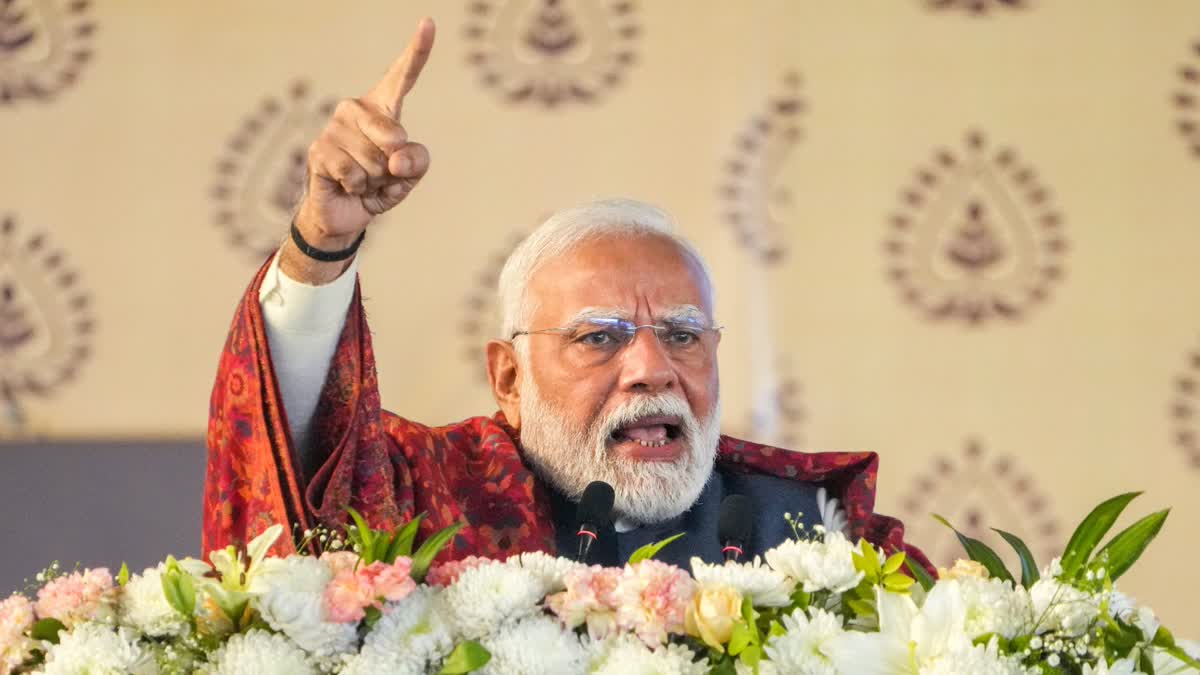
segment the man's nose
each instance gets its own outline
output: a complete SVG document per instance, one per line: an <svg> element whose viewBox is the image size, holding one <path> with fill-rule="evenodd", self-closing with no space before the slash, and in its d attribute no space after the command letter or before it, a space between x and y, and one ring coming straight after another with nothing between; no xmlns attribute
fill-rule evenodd
<svg viewBox="0 0 1200 675"><path fill-rule="evenodd" d="M675 388L677 381L674 366L654 329L644 328L637 331L621 355L621 389L628 391L637 391L643 393L654 393Z"/></svg>

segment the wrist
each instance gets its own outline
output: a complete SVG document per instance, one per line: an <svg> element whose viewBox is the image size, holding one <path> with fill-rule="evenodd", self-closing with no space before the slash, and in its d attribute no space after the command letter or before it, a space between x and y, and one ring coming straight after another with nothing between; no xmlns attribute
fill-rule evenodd
<svg viewBox="0 0 1200 675"><path fill-rule="evenodd" d="M294 223L304 241L315 248L327 251L337 251L342 250L354 244L362 232L356 232L345 234L335 234L321 224L320 219L310 216L302 209L295 217Z"/></svg>

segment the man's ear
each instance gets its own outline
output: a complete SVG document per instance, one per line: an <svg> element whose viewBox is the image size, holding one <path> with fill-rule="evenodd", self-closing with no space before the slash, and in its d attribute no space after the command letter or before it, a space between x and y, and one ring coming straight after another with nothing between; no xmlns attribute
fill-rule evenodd
<svg viewBox="0 0 1200 675"><path fill-rule="evenodd" d="M489 383L496 401L508 422L515 429L520 429L520 380L519 363L515 349L511 342L492 340L486 345L486 357Z"/></svg>

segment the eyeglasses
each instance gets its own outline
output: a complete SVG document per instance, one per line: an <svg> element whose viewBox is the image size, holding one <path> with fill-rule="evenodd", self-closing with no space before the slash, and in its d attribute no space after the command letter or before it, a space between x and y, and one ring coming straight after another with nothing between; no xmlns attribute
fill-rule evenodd
<svg viewBox="0 0 1200 675"><path fill-rule="evenodd" d="M649 329L653 331L670 359L686 364L710 358L715 350L717 335L724 326L711 326L699 319L686 318L666 320L659 324L638 325L626 319L611 317L592 317L573 322L570 326L513 332L510 340L525 335L557 334L563 337L563 346L570 356L581 365L595 365L607 361L633 341L639 329Z"/></svg>

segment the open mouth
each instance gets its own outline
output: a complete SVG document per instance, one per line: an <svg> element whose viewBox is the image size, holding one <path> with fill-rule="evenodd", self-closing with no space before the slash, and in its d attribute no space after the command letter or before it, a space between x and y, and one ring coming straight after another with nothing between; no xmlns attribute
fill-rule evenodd
<svg viewBox="0 0 1200 675"><path fill-rule="evenodd" d="M610 435L611 440L618 443L629 441L648 448L664 447L679 439L682 435L682 426L681 421L678 417L670 416L644 418L622 426L614 430Z"/></svg>

